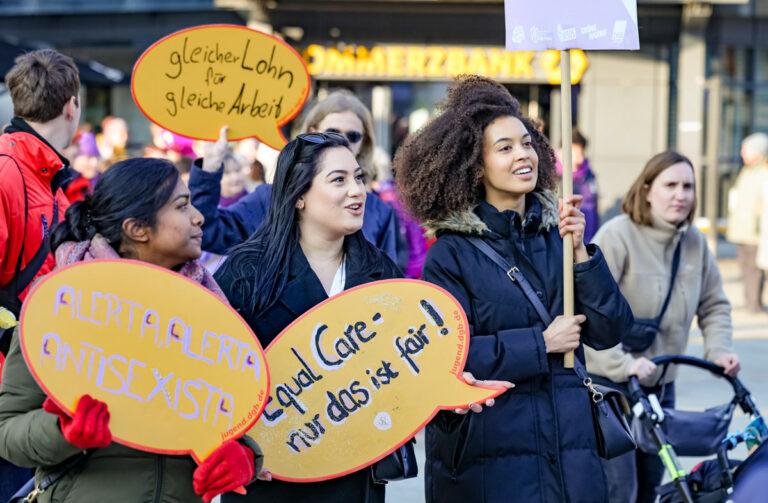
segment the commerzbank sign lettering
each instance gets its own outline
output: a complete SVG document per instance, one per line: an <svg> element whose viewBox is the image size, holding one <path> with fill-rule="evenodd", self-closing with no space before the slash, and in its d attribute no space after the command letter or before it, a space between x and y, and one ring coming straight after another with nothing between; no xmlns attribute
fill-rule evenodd
<svg viewBox="0 0 768 503"><path fill-rule="evenodd" d="M472 47L458 46L379 45L370 47L359 45L348 45L341 47L328 47L320 45L309 45L302 52L310 74L319 80L430 80L437 81L450 80L461 74L478 74L504 82L560 84L560 52L555 50L538 52L530 51L507 51L502 48L477 46ZM588 66L588 58L582 50L571 50L572 84L578 84Z"/></svg>

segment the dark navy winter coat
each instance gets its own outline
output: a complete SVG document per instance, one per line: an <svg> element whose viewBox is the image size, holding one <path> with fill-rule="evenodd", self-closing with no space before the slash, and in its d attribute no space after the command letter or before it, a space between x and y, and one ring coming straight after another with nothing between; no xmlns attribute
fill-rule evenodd
<svg viewBox="0 0 768 503"><path fill-rule="evenodd" d="M479 235L511 263L517 264L553 317L563 313L562 242L558 232L557 202L552 192L529 194L524 222L515 211L499 212L487 202L436 225L439 237L428 253L423 278L448 290L460 301L469 319L471 335L466 369L479 379L508 380L517 386L498 397L493 407L463 416L444 410L427 427L426 495L429 503L473 502L504 503L602 503L607 500L606 483L596 447L588 392L572 369L564 369L562 354L547 355L542 333L546 328L522 292L499 267L466 240L465 235ZM631 311L614 281L599 248L589 244L590 261L574 265L576 312L588 317L582 328L582 342L598 350L617 345L620 335L632 321ZM577 357L583 362L583 347L577 348Z"/></svg>
<svg viewBox="0 0 768 503"><path fill-rule="evenodd" d="M243 242L255 231L264 219L270 202L272 185L258 185L255 190L227 208L219 208L220 194L220 186L223 169L213 173L203 171L199 159L192 168L189 180L189 186L192 204L205 216L202 249L225 256L230 248ZM396 244L398 235L397 218L394 210L377 196L369 192L366 197L363 230L365 237L393 260L397 260Z"/></svg>
<svg viewBox="0 0 768 503"><path fill-rule="evenodd" d="M274 304L264 311L255 313L243 306L248 302L233 287L233 281L236 275L226 263L214 276L232 305L243 317L258 337L263 347L267 346L286 326L328 297L319 279L311 268L302 250L298 246L290 259L288 281L282 293ZM371 468L366 468L345 476L327 481L310 483L291 483L274 480L270 482L256 481L247 488L247 497L228 492L223 498L224 503L246 502L327 503L345 502L364 503L384 503L385 486L373 482ZM348 236L345 241L346 269L346 289L375 281L403 277L396 265L362 237ZM264 466L269 469L268 460Z"/></svg>

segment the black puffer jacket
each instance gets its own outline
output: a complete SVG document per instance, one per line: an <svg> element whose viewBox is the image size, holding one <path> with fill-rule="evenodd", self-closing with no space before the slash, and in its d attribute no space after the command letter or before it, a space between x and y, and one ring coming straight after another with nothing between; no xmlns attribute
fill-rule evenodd
<svg viewBox="0 0 768 503"><path fill-rule="evenodd" d="M523 503L606 502L606 483L596 448L588 392L572 369L564 369L562 354L547 355L542 333L546 328L522 292L497 265L475 248L464 236L481 236L499 253L520 268L554 318L563 312L562 271L563 242L558 233L557 201L552 193L529 194L524 221L513 211L499 212L487 203L438 224L438 240L429 251L424 271L425 279L446 289L460 301L470 321L471 337L466 369L479 379L510 380L517 386L496 399L496 405L478 414L459 415L442 411L427 427L426 495L429 503L471 502ZM621 333L632 321L631 311L612 277L599 248L589 244L590 261L574 265L576 310L588 318L582 326L582 342L598 350L617 345ZM578 348L576 357L583 361L583 347Z"/></svg>

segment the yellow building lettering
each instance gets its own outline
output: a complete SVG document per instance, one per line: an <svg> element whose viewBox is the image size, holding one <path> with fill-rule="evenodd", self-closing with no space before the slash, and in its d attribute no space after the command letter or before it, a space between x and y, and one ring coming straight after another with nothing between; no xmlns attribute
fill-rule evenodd
<svg viewBox="0 0 768 503"><path fill-rule="evenodd" d="M318 79L359 79L370 78L398 80L416 79L449 80L461 74L478 74L506 82L519 82L559 84L559 52L508 51L495 47L462 47L385 45L368 48L364 46L347 46L342 49L311 44L302 52L310 74ZM571 50L573 84L579 83L588 66L588 61L584 51Z"/></svg>
<svg viewBox="0 0 768 503"><path fill-rule="evenodd" d="M389 46L386 48L387 60L387 66L384 75L397 76L405 76L405 59L406 51L404 47L400 46Z"/></svg>
<svg viewBox="0 0 768 503"><path fill-rule="evenodd" d="M466 67L463 73L485 75L490 75L488 69L488 63L486 55L486 51L480 48L470 49Z"/></svg>
<svg viewBox="0 0 768 503"><path fill-rule="evenodd" d="M512 74L514 78L524 79L528 80L533 78L534 74L532 62L535 55L535 53L530 51L523 51L511 53L514 63Z"/></svg>
<svg viewBox="0 0 768 503"><path fill-rule="evenodd" d="M407 48L406 67L405 76L412 77L423 78L426 73L426 67L427 55L425 47L413 46Z"/></svg>
<svg viewBox="0 0 768 503"><path fill-rule="evenodd" d="M446 50L440 47L429 47L427 50L427 59L426 76L433 78L445 78L443 67L446 57Z"/></svg>
<svg viewBox="0 0 768 503"><path fill-rule="evenodd" d="M445 69L447 75L454 77L466 73L466 51L462 48L448 48Z"/></svg>

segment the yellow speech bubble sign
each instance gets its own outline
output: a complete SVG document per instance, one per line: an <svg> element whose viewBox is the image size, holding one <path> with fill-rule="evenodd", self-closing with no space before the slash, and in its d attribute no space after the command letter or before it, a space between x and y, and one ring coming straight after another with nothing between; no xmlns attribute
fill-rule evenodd
<svg viewBox="0 0 768 503"><path fill-rule="evenodd" d="M297 482L320 481L344 475L360 469L382 458L400 446L417 432L441 409L450 409L497 396L502 390L468 386L461 377L469 345L468 323L460 304L444 290L432 284L415 280L385 280L351 289L318 305L285 329L266 349L273 384L262 419L249 432L264 449L266 468L278 479Z"/></svg>
<svg viewBox="0 0 768 503"><path fill-rule="evenodd" d="M265 405L269 386L269 377L263 351L255 335L232 308L199 284L165 269L134 261L113 260L78 263L47 276L35 286L25 303L21 318L21 346L26 363L41 388L64 410L72 413L80 396L88 394L107 403L111 414L110 428L115 442L146 451L173 455L191 454L199 463L224 441L242 436L257 420Z"/></svg>
<svg viewBox="0 0 768 503"><path fill-rule="evenodd" d="M229 125L229 140L237 140L254 136L271 147L279 150L287 143L279 128L298 114L310 91L310 78L303 58L289 45L277 38L243 26L233 25L204 25L176 32L158 41L145 51L134 66L132 77L132 94L137 105L150 120L164 128L183 136L212 141L216 140L223 125Z"/></svg>

